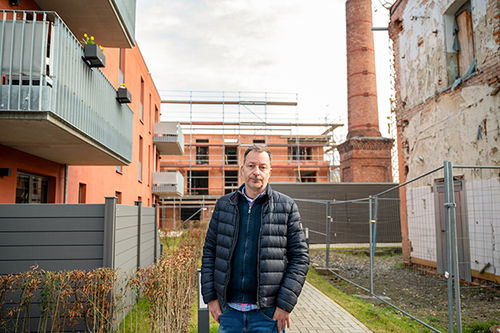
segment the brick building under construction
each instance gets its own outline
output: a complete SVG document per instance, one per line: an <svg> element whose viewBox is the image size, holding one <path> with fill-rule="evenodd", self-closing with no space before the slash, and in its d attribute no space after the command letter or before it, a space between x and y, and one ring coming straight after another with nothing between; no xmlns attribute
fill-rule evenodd
<svg viewBox="0 0 500 333"><path fill-rule="evenodd" d="M177 228L181 221L202 219L210 214L215 202L220 196L236 190L242 183L239 166L243 163L244 152L250 145L257 144L266 145L272 152L272 170L271 182L332 182L339 174L334 159L335 144L333 138L333 130L342 125L323 122L299 122L297 110L297 94L244 93L240 92L190 93L162 100L172 126L177 128L178 144L183 146L184 152L182 156L161 156L160 172L155 174L153 192L161 197L160 215L162 223L161 227L166 229Z"/></svg>

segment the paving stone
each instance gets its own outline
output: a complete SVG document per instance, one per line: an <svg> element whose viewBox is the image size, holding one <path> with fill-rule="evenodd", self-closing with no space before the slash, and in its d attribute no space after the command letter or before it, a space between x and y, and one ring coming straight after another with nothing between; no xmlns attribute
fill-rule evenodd
<svg viewBox="0 0 500 333"><path fill-rule="evenodd" d="M286 330L289 333L363 333L372 332L344 309L306 281L298 302L291 315L291 328Z"/></svg>

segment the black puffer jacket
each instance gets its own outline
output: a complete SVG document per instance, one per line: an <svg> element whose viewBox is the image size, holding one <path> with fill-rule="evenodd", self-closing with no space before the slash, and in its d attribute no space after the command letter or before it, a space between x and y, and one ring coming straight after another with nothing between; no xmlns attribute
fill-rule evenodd
<svg viewBox="0 0 500 333"><path fill-rule="evenodd" d="M277 306L288 312L292 311L303 286L308 269L309 259L307 246L301 226L299 213L295 202L289 197L283 194L272 190L268 184L263 199L261 226L259 241L257 279L258 290L257 303L259 308ZM238 201L241 196L238 192L234 192L220 198L217 203L207 233L203 253L201 275L202 293L205 303L218 299L225 305L231 269L231 260L237 239L239 222Z"/></svg>

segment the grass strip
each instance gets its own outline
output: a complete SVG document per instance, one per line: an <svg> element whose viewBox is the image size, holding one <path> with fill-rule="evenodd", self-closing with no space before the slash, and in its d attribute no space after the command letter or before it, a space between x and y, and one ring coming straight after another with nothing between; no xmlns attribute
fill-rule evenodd
<svg viewBox="0 0 500 333"><path fill-rule="evenodd" d="M367 302L356 297L351 296L337 289L320 274L312 268L310 268L307 277L307 281L338 304L361 322L372 331L376 333L393 332L429 332L431 331L418 323L403 315L398 311L387 305L376 306L371 303Z"/></svg>

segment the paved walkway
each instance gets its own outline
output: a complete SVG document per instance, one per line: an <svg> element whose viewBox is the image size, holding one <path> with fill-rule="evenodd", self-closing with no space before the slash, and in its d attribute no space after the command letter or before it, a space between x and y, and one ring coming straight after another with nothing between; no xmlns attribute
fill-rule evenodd
<svg viewBox="0 0 500 333"><path fill-rule="evenodd" d="M361 333L372 332L344 309L306 281L297 304L291 314L291 328L286 330L287 333Z"/></svg>

